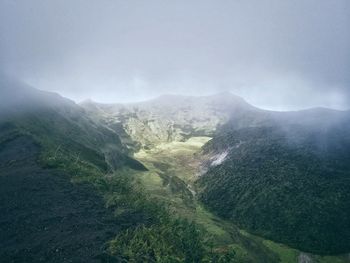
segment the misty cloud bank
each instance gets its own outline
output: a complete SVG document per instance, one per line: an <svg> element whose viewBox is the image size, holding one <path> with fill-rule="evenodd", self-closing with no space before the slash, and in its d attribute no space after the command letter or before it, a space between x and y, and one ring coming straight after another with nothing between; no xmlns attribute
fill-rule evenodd
<svg viewBox="0 0 350 263"><path fill-rule="evenodd" d="M96 0L86 1L2 0L0 4L0 70L41 89L56 91L75 100L90 98L101 102L132 101L146 99L166 93L202 95L225 91L230 91L244 97L250 102L258 106L271 109L294 109L321 106L343 109L350 108L350 0L335 0L281 1L277 0L193 1L122 1Z"/></svg>

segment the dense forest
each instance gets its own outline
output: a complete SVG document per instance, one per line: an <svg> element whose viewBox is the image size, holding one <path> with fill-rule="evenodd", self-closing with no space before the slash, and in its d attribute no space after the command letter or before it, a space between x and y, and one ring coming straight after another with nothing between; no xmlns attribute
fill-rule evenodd
<svg viewBox="0 0 350 263"><path fill-rule="evenodd" d="M196 182L201 191L201 199L205 204L219 215L237 222L243 227L252 232L306 251L323 254L329 253L333 254L347 252L350 248L350 208L349 199L350 175L350 139L348 131L343 125L322 130L308 128L301 126L294 125L281 127L256 127L234 130L227 130L206 144L203 150L210 157L225 151L228 152L226 159L219 165L208 165L208 171Z"/></svg>

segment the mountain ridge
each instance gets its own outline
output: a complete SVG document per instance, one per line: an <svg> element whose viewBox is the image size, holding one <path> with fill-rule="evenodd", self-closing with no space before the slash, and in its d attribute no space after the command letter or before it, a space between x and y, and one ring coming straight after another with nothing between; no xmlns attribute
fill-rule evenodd
<svg viewBox="0 0 350 263"><path fill-rule="evenodd" d="M344 229L350 229L346 224L346 219L349 215L341 208L349 205L343 188L339 188L340 184L348 185L350 167L346 165L346 158L350 156L346 146L350 144L350 117L348 112L324 108L315 108L297 111L284 112L268 111L254 107L239 97L225 93L212 96L176 96L168 95L149 101L124 105L118 104L96 105L103 114L96 117L107 118L105 124L110 127L118 123L131 140L140 143L138 148L151 149L162 142L185 141L192 136L208 136L213 138L203 147L204 169L196 184L199 189L199 196L209 209L220 216L230 219L253 232L306 251L322 254L346 253L350 247L338 243L346 244L350 239L348 232L339 230L336 225L341 221ZM308 229L295 223L301 221L296 216L301 213L315 223ZM322 189L335 199L333 206L326 200L326 196L319 194ZM308 204L308 211L298 204L293 198L298 198ZM284 206L273 199L277 196L285 199ZM298 186L301 193L294 192L293 185ZM337 211L338 219L332 217L332 211ZM275 214L277 218L274 222L268 214ZM313 193L314 197L307 198L308 192ZM339 240L331 234L338 232ZM322 237L323 241L314 240L317 236ZM323 211L320 217L314 216L321 212L321 206ZM258 200L260 205L255 205L254 200ZM301 182L311 188L302 187ZM83 107L89 112L89 107ZM287 191L282 185L287 185ZM340 196L336 198L338 190Z"/></svg>
<svg viewBox="0 0 350 263"><path fill-rule="evenodd" d="M169 165L159 160L154 164L167 169L163 175L156 174L154 179L163 181L163 187L185 187L186 194L198 196L204 205L214 213L254 233L305 251L322 254L347 253L347 210L343 208L348 206L347 193L343 191L348 184L347 147L350 143L348 111L336 111L329 109L313 109L289 112L274 112L256 108L237 96L225 93L212 96L177 96L169 95L145 102L129 104L102 104L89 101L77 104L54 93L47 93L26 87L21 96L12 96L13 90L7 88L7 95L0 98L2 110L0 117L0 147L18 136L29 135L42 150L39 160L44 167L58 169L100 184L101 178L113 178L114 171L147 170L144 165L132 157L142 149L146 154L158 145L178 146L194 137L204 136L207 142L197 156L202 162L192 164L205 166L200 177L188 178L189 182L195 180L194 187L186 185ZM300 214L314 222L309 229L296 223ZM340 233L336 225L340 221L344 229L338 241L331 232ZM296 197L308 204L306 210L293 201ZM319 194L322 189L333 198ZM315 237L323 237L325 241L315 241ZM171 164L181 165L181 156L177 156L180 161ZM292 192L294 185L300 192ZM274 215L278 220L272 220L270 215ZM313 193L312 199L306 198ZM102 181L102 188L107 186Z"/></svg>
<svg viewBox="0 0 350 263"><path fill-rule="evenodd" d="M10 89L1 99L9 102L5 105L1 104L3 110L0 120L0 178L3 189L0 193L0 208L6 213L1 213L0 220L5 226L1 230L0 259L10 262L64 262L68 261L101 262L123 262L136 261L155 262L164 257L174 262L193 262L212 261L222 257L230 259L234 256L233 250L213 251L208 241L207 234L193 222L172 213L168 209L163 203L152 199L140 186L135 177L147 171L146 167L131 156L130 151L122 142L117 132L95 120L81 107L58 96L53 101L51 95L36 90L26 89L27 93L10 100L16 91Z"/></svg>
<svg viewBox="0 0 350 263"><path fill-rule="evenodd" d="M238 129L246 127L269 126L274 126L278 125L287 127L293 124L314 126L326 128L349 120L348 111L342 111L325 108L314 108L296 111L287 111L283 112L266 110L258 108L250 104L240 97L228 92L205 96L163 95L154 99L140 102L122 104L122 103L108 104L98 103L91 101L86 101L80 104L89 114L93 115L105 125L118 130L130 148L151 147L159 142L176 141L183 141L193 135L200 136L212 136L216 133L226 129Z"/></svg>

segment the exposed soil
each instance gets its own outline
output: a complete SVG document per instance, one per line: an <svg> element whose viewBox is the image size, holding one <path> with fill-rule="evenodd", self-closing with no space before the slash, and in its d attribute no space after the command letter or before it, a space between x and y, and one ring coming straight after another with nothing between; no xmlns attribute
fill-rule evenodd
<svg viewBox="0 0 350 263"><path fill-rule="evenodd" d="M106 242L114 237L120 228L113 218L113 212L105 208L103 199L88 185L82 185L72 184L68 176L59 171L43 169L35 162L39 152L39 148L29 137L21 136L0 147L0 262L115 262L105 252Z"/></svg>

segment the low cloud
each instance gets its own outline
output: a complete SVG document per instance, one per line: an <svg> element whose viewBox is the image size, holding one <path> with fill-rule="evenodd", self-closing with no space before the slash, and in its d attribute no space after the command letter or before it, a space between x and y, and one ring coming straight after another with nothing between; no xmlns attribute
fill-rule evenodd
<svg viewBox="0 0 350 263"><path fill-rule="evenodd" d="M264 108L285 110L321 106L343 109L350 108L350 32L348 26L350 22L350 2L346 0L330 1L326 0L292 1L267 0L233 1L160 1L117 1L101 0L81 1L5 0L0 2L0 70L27 82L41 89L53 90L78 101L89 98L105 102L143 100L166 93L197 95L210 94L222 91L230 91L246 98L249 102Z"/></svg>

